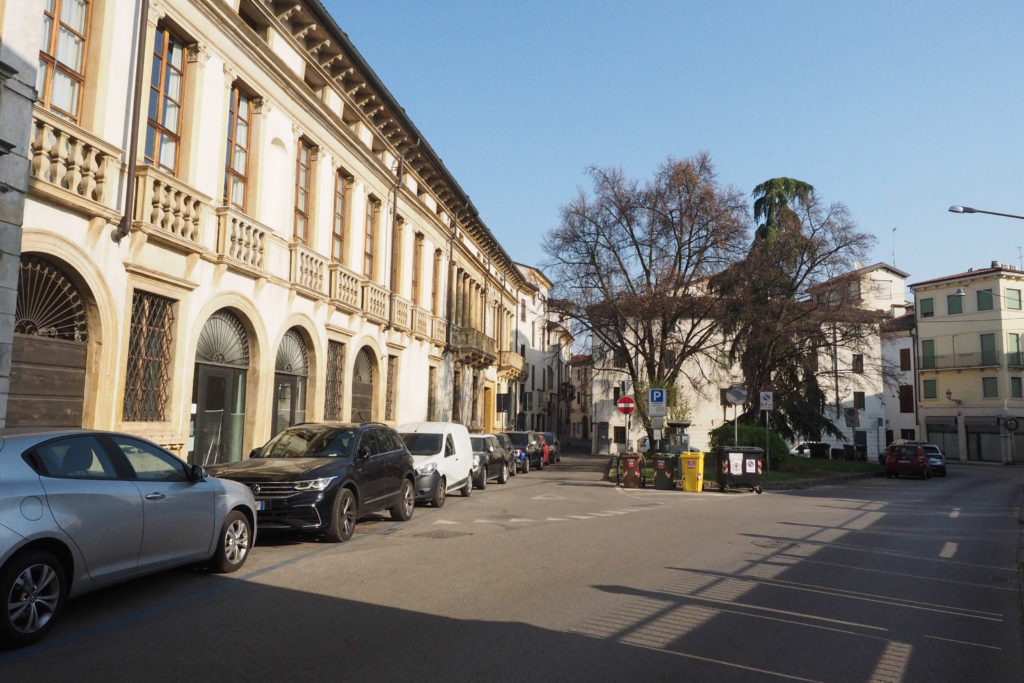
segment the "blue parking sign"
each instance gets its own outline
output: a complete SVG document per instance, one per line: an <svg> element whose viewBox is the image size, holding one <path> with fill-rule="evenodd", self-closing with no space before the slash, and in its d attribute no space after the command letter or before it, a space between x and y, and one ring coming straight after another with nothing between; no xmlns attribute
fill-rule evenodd
<svg viewBox="0 0 1024 683"><path fill-rule="evenodd" d="M666 413L666 390L663 388L654 388L649 389L648 406L649 415L652 417L665 417Z"/></svg>

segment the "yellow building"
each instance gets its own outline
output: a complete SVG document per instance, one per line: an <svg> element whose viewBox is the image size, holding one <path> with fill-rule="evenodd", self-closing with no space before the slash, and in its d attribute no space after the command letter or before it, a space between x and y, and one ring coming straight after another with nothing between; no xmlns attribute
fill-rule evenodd
<svg viewBox="0 0 1024 683"><path fill-rule="evenodd" d="M950 460L1007 463L1024 463L1024 437L1015 429L1024 419L1024 357L1021 346L1024 323L1021 298L1024 287L1024 273L1015 267L994 262L989 267L911 284L914 293L917 323L916 361L919 397L919 432L926 439L939 445Z"/></svg>

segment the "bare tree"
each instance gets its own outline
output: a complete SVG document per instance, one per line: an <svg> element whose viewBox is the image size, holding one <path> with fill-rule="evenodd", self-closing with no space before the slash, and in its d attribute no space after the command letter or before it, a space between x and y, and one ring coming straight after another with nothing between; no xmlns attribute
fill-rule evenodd
<svg viewBox="0 0 1024 683"><path fill-rule="evenodd" d="M613 359L615 367L624 369L635 385L674 388L685 361L702 355L713 359L720 344L718 321L722 313L719 298L708 292L708 280L742 258L746 244L748 215L743 195L738 190L719 186L709 154L703 153L681 160L668 159L646 184L627 178L620 169L589 168L594 187L591 195L581 188L576 199L562 207L561 224L546 235L544 245L549 261L545 264L565 313L573 322L575 338L588 338Z"/></svg>
<svg viewBox="0 0 1024 683"><path fill-rule="evenodd" d="M844 205L823 205L809 184L789 178L775 178L755 187L755 221L763 218L745 259L714 279L713 288L723 299L722 330L730 340L729 358L741 367L746 385L754 391L773 390L775 394L774 428L784 436L832 434L842 436L824 411L829 387L824 384L825 377L837 378L835 358L838 349L858 350L878 332L879 314L862 309L855 263L866 256L875 238L857 230ZM749 403L744 421L755 420L758 406ZM822 359L832 360L822 368Z"/></svg>

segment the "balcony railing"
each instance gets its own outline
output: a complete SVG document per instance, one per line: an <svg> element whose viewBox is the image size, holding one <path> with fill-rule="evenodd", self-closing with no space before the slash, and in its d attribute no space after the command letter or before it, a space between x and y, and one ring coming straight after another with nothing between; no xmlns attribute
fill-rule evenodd
<svg viewBox="0 0 1024 683"><path fill-rule="evenodd" d="M938 369L960 369L986 367L1000 367L1000 356L994 352L971 352L967 353L948 354L921 357L921 370Z"/></svg>
<svg viewBox="0 0 1024 683"><path fill-rule="evenodd" d="M378 284L368 281L364 281L361 286L362 288L361 307L367 318L380 323L388 321L388 304L389 294L388 290Z"/></svg>
<svg viewBox="0 0 1024 683"><path fill-rule="evenodd" d="M496 344L495 340L472 328L465 328L453 327L452 345L457 348L460 360L472 366L486 367L493 364L497 358Z"/></svg>
<svg viewBox="0 0 1024 683"><path fill-rule="evenodd" d="M256 222L234 207L221 206L215 209L218 222L217 252L230 265L236 265L247 271L262 271L265 267L265 260L269 230Z"/></svg>
<svg viewBox="0 0 1024 683"><path fill-rule="evenodd" d="M289 245L290 257L290 281L295 285L312 293L321 294L327 294L325 289L327 266L326 260L316 252L301 243L293 242Z"/></svg>
<svg viewBox="0 0 1024 683"><path fill-rule="evenodd" d="M432 317L432 327L431 336L433 341L438 344L446 344L447 322L443 317L437 316Z"/></svg>
<svg viewBox="0 0 1024 683"><path fill-rule="evenodd" d="M523 356L514 351L508 350L503 350L499 352L498 371L499 376L505 379L520 380L525 378L525 362Z"/></svg>
<svg viewBox="0 0 1024 683"><path fill-rule="evenodd" d="M44 109L36 107L33 113L33 129L28 151L32 178L41 182L43 188L63 199L86 200L101 205L106 209L111 220L117 212L111 204L114 188L118 181L121 150L84 130Z"/></svg>
<svg viewBox="0 0 1024 683"><path fill-rule="evenodd" d="M395 294L391 294L390 317L390 321L391 325L399 329L406 331L410 330L411 304L408 300L402 298Z"/></svg>
<svg viewBox="0 0 1024 683"><path fill-rule="evenodd" d="M175 178L151 166L144 165L137 168L136 175L137 182L136 201L133 217L135 222L149 228L151 235L161 236L187 248L201 249L200 229L204 207L210 203L209 199Z"/></svg>
<svg viewBox="0 0 1024 683"><path fill-rule="evenodd" d="M330 277L330 295L336 306L350 313L360 310L360 295L361 291L360 278L354 273L338 263L333 263L329 265Z"/></svg>
<svg viewBox="0 0 1024 683"><path fill-rule="evenodd" d="M412 333L416 336L423 339L430 339L431 335L432 317L431 313L425 309L418 307L413 307L412 312Z"/></svg>

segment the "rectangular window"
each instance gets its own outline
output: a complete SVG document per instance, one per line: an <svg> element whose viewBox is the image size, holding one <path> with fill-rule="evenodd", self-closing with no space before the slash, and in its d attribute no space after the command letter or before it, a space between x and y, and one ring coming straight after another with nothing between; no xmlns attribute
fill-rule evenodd
<svg viewBox="0 0 1024 683"><path fill-rule="evenodd" d="M372 279L374 274L374 265L375 243L377 228L377 222L379 214L379 202L370 195L366 202L364 242L363 259L363 275L368 278Z"/></svg>
<svg viewBox="0 0 1024 683"><path fill-rule="evenodd" d="M982 394L983 398L998 398L998 377L982 377Z"/></svg>
<svg viewBox="0 0 1024 683"><path fill-rule="evenodd" d="M345 237L347 232L349 199L352 182L350 178L340 168L336 173L335 182L333 215L332 236L332 260L337 263L344 264Z"/></svg>
<svg viewBox="0 0 1024 683"><path fill-rule="evenodd" d="M185 47L182 41L165 28L158 28L155 35L145 148L145 161L172 174L176 173L178 152L180 145L181 114L185 73Z"/></svg>
<svg viewBox="0 0 1024 683"><path fill-rule="evenodd" d="M900 365L900 371L907 371L911 370L911 349L900 349L899 353Z"/></svg>
<svg viewBox="0 0 1024 683"><path fill-rule="evenodd" d="M1021 310L1021 289L1007 289L1005 297L1007 309L1016 310Z"/></svg>
<svg viewBox="0 0 1024 683"><path fill-rule="evenodd" d="M914 429L900 429L900 438L906 440L913 440L916 433Z"/></svg>
<svg viewBox="0 0 1024 683"><path fill-rule="evenodd" d="M914 413L914 400L913 385L899 385L899 409L900 413Z"/></svg>
<svg viewBox="0 0 1024 683"><path fill-rule="evenodd" d="M390 287L393 293L400 294L402 290L402 253L401 249L403 240L403 232L404 222L400 217L396 217L392 237Z"/></svg>
<svg viewBox="0 0 1024 683"><path fill-rule="evenodd" d="M921 318L928 318L934 316L934 300L931 298L920 299L919 305Z"/></svg>
<svg viewBox="0 0 1024 683"><path fill-rule="evenodd" d="M390 421L394 419L395 409L395 388L397 384L397 375L398 357L394 355L389 355L387 362L387 375L385 405L385 419Z"/></svg>
<svg viewBox="0 0 1024 683"><path fill-rule="evenodd" d="M312 163L312 146L303 138L299 138L297 147L294 206L294 227L293 236L296 241L303 243L307 243L310 214L310 198Z"/></svg>
<svg viewBox="0 0 1024 683"><path fill-rule="evenodd" d="M936 365L935 360L935 353L934 340L921 340L921 347L922 352L921 363L921 369L935 369Z"/></svg>
<svg viewBox="0 0 1024 683"><path fill-rule="evenodd" d="M614 426L614 443L619 444L624 444L626 441L626 431L624 426Z"/></svg>
<svg viewBox="0 0 1024 683"><path fill-rule="evenodd" d="M84 83L84 68L90 0L45 0L44 5L43 32L39 56L36 87L40 105L69 120L77 122Z"/></svg>
<svg viewBox="0 0 1024 683"><path fill-rule="evenodd" d="M437 393L437 366L430 366L428 369L427 419L431 421L438 420L436 395Z"/></svg>
<svg viewBox="0 0 1024 683"><path fill-rule="evenodd" d="M442 254L441 250L435 250L434 257L433 270L431 284L431 300L432 304L431 309L434 315L440 315L440 298L441 270Z"/></svg>
<svg viewBox="0 0 1024 683"><path fill-rule="evenodd" d="M131 323L123 407L123 421L162 421L166 419L166 411L169 395L172 355L172 333L174 321L173 300L137 290L133 294Z"/></svg>
<svg viewBox="0 0 1024 683"><path fill-rule="evenodd" d="M854 354L852 358L852 373L863 374L864 370L864 359L862 354Z"/></svg>
<svg viewBox="0 0 1024 683"><path fill-rule="evenodd" d="M327 372L325 398L325 419L330 420L343 420L342 411L345 382L344 377L345 343L329 340L328 345Z"/></svg>
<svg viewBox="0 0 1024 683"><path fill-rule="evenodd" d="M236 85L231 90L230 95L225 168L224 199L225 205L233 205L244 211L246 207L246 193L248 177L249 147L249 137L251 122L251 97Z"/></svg>
<svg viewBox="0 0 1024 683"><path fill-rule="evenodd" d="M420 305L421 291L421 281L420 272L422 265L422 255L424 240L424 235L421 233L417 233L414 239L411 274L411 297L414 305Z"/></svg>
<svg viewBox="0 0 1024 683"><path fill-rule="evenodd" d="M959 296L954 294L955 295L947 295L947 313L950 315L961 314L963 309L963 296Z"/></svg>
<svg viewBox="0 0 1024 683"><path fill-rule="evenodd" d="M854 408L858 410L865 410L865 392L854 392L853 397Z"/></svg>
<svg viewBox="0 0 1024 683"><path fill-rule="evenodd" d="M937 398L937 380L931 379L926 379L922 381L922 394L924 399L933 399Z"/></svg>
<svg viewBox="0 0 1024 683"><path fill-rule="evenodd" d="M996 354L995 337L995 333L987 333L979 335L981 352L980 365L997 365Z"/></svg>
<svg viewBox="0 0 1024 683"><path fill-rule="evenodd" d="M982 311L993 310L993 295L991 289L977 291L976 295L977 299L977 310Z"/></svg>
<svg viewBox="0 0 1024 683"><path fill-rule="evenodd" d="M1020 367L1024 366L1020 346L1020 333L1008 333L1007 340L1007 359L1008 367Z"/></svg>
<svg viewBox="0 0 1024 683"><path fill-rule="evenodd" d="M1016 399L1024 398L1024 384L1021 377L1016 376L1014 377L1010 377L1010 384L1011 398L1018 398Z"/></svg>
<svg viewBox="0 0 1024 683"><path fill-rule="evenodd" d="M524 299L520 305L520 318L521 322L526 322L526 303Z"/></svg>

